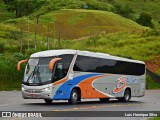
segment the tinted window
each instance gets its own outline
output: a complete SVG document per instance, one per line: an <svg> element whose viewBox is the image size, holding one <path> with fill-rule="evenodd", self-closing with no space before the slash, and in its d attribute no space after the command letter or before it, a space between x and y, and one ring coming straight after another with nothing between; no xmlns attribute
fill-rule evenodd
<svg viewBox="0 0 160 120"><path fill-rule="evenodd" d="M63 64L63 68L67 75L67 73L73 58L73 55L67 54L65 55L58 56L63 59L62 60L58 62L61 63Z"/></svg>
<svg viewBox="0 0 160 120"><path fill-rule="evenodd" d="M48 64L49 64L50 61L56 57L54 56L55 57L51 57L41 58L39 59L39 63L37 63L41 65Z"/></svg>
<svg viewBox="0 0 160 120"><path fill-rule="evenodd" d="M89 60L88 62L88 57L78 56L76 60L76 62L74 66L74 70L77 71L82 71L87 72L89 68L89 62L88 64Z"/></svg>
<svg viewBox="0 0 160 120"><path fill-rule="evenodd" d="M69 68L73 58L73 55L68 55L70 54L66 55L62 55L57 57L62 58L62 60L58 61L56 64L55 71L53 77L53 82L54 82L63 78L67 75Z"/></svg>
<svg viewBox="0 0 160 120"><path fill-rule="evenodd" d="M140 75L144 74L145 70L145 66L144 64L134 63L129 62L121 61L106 59L90 57L80 56L78 56L74 67L74 71L92 72L105 73L119 74L132 75Z"/></svg>

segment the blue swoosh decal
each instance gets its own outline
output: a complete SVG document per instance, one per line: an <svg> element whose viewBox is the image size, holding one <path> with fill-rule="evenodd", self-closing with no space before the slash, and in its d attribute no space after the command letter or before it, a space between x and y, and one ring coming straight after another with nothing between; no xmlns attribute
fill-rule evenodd
<svg viewBox="0 0 160 120"><path fill-rule="evenodd" d="M57 100L68 99L70 98L70 93L73 88L74 87L80 83L82 81L88 78L95 76L102 75L100 74L86 74L88 75L83 75L73 78L73 80L69 80L67 81L58 88L60 89L57 89L56 94L57 95L54 95L53 99Z"/></svg>

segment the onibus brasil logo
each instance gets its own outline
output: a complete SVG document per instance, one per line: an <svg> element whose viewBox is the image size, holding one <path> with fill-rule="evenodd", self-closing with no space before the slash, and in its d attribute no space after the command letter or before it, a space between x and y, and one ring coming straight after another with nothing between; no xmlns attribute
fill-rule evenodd
<svg viewBox="0 0 160 120"><path fill-rule="evenodd" d="M121 77L116 80L117 82L116 88L113 89L113 92L114 94L119 92L125 88L127 83L126 82L127 77L125 76L123 76Z"/></svg>

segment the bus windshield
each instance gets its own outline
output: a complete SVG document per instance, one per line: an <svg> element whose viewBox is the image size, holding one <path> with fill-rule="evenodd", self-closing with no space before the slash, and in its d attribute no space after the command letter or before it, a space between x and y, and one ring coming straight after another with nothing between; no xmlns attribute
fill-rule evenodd
<svg viewBox="0 0 160 120"><path fill-rule="evenodd" d="M45 83L51 81L52 73L52 71L48 69L48 65L50 60L54 58L40 58L38 59L29 59L28 63L25 69L24 79L23 82L26 83L32 84Z"/></svg>
<svg viewBox="0 0 160 120"><path fill-rule="evenodd" d="M47 84L53 82L55 82L63 78L67 75L71 62L73 58L73 55L67 54L65 55L56 56L48 57L34 58L30 58L27 65L26 66L24 75L23 84L30 85L42 85ZM56 64L54 66L53 70L50 70L48 66L49 66L50 61L55 58L57 58L58 57L63 59L61 60L56 62Z"/></svg>

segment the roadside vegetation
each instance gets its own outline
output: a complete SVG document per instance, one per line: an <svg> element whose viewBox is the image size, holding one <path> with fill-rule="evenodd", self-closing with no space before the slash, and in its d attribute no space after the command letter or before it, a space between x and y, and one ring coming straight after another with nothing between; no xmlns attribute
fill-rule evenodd
<svg viewBox="0 0 160 120"><path fill-rule="evenodd" d="M118 56L126 57L130 57L131 58L145 61L151 59L156 58L154 57L159 56L160 51L157 46L160 46L160 38L156 36L152 35L148 36L144 36L144 34L134 34L122 32L123 33L119 33L101 34L97 37L93 37L82 40L65 40L61 39L61 41L60 48L65 49L90 50L88 51L100 52ZM1 86L0 88L5 90L16 89L20 89L21 81L23 77L24 65L22 68L20 73L19 74L16 70L16 66L19 60L24 59L28 59L28 58L31 53L35 53L33 48L28 51L27 48L22 52L24 53L13 53L9 52L14 48L9 48L4 47L5 52L2 53L0 57L1 67L0 65L1 71L1 79L0 77ZM151 77L147 75L147 84L146 89L151 89L160 88L160 84L156 83ZM50 49L58 49L58 41L59 40L55 39L51 41L50 42ZM38 47L37 51L42 51L47 49L47 46L44 46L45 42L41 45L38 45ZM19 48L18 44L16 48Z"/></svg>
<svg viewBox="0 0 160 120"><path fill-rule="evenodd" d="M147 120L160 120L160 117L155 117L154 118L150 118Z"/></svg>

